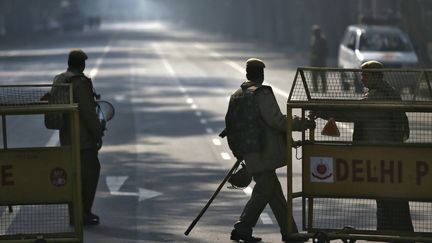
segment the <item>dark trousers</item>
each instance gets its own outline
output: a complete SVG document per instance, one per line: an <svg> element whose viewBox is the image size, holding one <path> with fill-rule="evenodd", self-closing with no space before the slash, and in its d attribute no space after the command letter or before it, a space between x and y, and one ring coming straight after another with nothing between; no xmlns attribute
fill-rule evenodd
<svg viewBox="0 0 432 243"><path fill-rule="evenodd" d="M383 200L377 200L377 230L391 230L402 231L413 232L413 226L410 214L409 204L408 201Z"/></svg>
<svg viewBox="0 0 432 243"><path fill-rule="evenodd" d="M83 213L86 215L90 214L95 196L100 173L100 163L98 157L98 152L96 148L90 149L83 149L80 151L81 161L81 175L82 191Z"/></svg>
<svg viewBox="0 0 432 243"><path fill-rule="evenodd" d="M280 228L281 235L287 235L287 202L285 198L279 181L274 170L253 175L253 178L256 183L251 196L244 209L239 219L234 226L235 229L242 234L248 235L252 235L252 229L256 224L260 216L267 204L269 204ZM293 232L298 232L297 227L291 215L290 219L293 223Z"/></svg>

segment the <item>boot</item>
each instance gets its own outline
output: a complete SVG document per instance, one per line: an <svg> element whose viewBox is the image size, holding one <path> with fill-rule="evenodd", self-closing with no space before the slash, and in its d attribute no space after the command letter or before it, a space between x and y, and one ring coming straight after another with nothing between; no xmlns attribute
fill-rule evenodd
<svg viewBox="0 0 432 243"><path fill-rule="evenodd" d="M239 233L236 229L233 229L231 233L231 237L230 238L231 240L239 242L239 241L248 242L260 242L262 239L259 237L255 237L251 235L247 235Z"/></svg>

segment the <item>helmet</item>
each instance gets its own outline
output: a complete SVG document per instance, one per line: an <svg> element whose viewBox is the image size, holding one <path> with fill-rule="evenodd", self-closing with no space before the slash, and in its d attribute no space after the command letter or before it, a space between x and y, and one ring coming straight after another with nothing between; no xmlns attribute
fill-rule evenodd
<svg viewBox="0 0 432 243"><path fill-rule="evenodd" d="M230 188L236 188L241 189L246 187L251 183L252 179L252 177L247 171L244 163L242 163L240 164L241 168L231 175L228 181L233 186Z"/></svg>

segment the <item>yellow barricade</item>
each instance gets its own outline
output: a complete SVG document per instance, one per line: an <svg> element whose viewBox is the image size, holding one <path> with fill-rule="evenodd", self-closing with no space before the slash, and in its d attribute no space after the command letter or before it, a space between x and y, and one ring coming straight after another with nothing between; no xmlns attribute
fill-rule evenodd
<svg viewBox="0 0 432 243"><path fill-rule="evenodd" d="M358 239L378 241L405 242L409 241L432 242L432 142L432 90L431 80L432 70L374 69L366 70L350 69L298 68L287 104L287 116L299 115L300 124L295 124L290 120L288 124L288 187L287 198L289 215L293 214L294 208L301 208L303 232L297 233L291 231L291 221L288 227L289 235L292 239L305 238L312 238L314 242L328 242L334 239L341 239L345 242L353 242ZM293 183L297 180L293 175L293 159L297 157L301 164L301 191L293 191ZM293 144L292 138L302 145L294 155L291 148ZM322 81L320 73L325 73Z"/></svg>
<svg viewBox="0 0 432 243"><path fill-rule="evenodd" d="M0 149L0 242L83 242L81 192L79 154L79 127L78 108L68 100L65 104L50 104L46 101L41 101L41 97L51 89L51 85L15 85L11 86L0 86L0 115L2 119L2 149ZM44 115L49 113L62 113L69 117L72 131L70 145L62 146L58 144L58 131L44 128ZM50 137L56 141L51 143L46 142ZM65 89L71 90L69 86Z"/></svg>

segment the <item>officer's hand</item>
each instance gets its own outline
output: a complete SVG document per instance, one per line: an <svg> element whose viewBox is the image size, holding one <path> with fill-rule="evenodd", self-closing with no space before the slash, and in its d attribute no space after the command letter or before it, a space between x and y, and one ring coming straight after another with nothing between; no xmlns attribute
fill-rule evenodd
<svg viewBox="0 0 432 243"><path fill-rule="evenodd" d="M100 140L96 143L97 148L98 152L102 147L103 143L102 139L98 139Z"/></svg>
<svg viewBox="0 0 432 243"><path fill-rule="evenodd" d="M302 141L300 140L294 141L292 138L291 142L292 140L292 146L293 148L297 148L301 146L302 146Z"/></svg>
<svg viewBox="0 0 432 243"><path fill-rule="evenodd" d="M309 113L308 118L314 120L319 117L322 116L322 112L320 111L314 110L313 110L309 111Z"/></svg>
<svg viewBox="0 0 432 243"><path fill-rule="evenodd" d="M104 131L107 130L106 125L107 125L105 120L100 120L100 124L103 132Z"/></svg>

